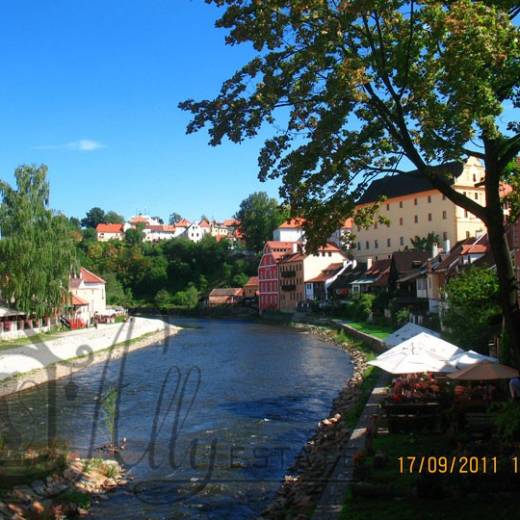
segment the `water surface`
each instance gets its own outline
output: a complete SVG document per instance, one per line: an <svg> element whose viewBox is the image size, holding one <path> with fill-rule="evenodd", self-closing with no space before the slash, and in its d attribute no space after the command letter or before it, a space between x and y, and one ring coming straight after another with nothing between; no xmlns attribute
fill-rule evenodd
<svg viewBox="0 0 520 520"><path fill-rule="evenodd" d="M187 327L164 345L156 345L133 352L119 360L93 365L56 383L56 439L83 456L100 456L98 448L109 440L105 414L98 400L111 388L120 388L117 434L119 439L127 438L122 458L134 480L128 490L117 492L93 507L91 516L98 519L227 518L233 519L254 518L267 506L285 472L321 419L329 412L332 401L353 371L347 353L314 336L286 328L239 321L180 319L172 322ZM12 443L35 445L45 443L48 436L49 386L43 385L7 399L2 411L4 436Z"/></svg>

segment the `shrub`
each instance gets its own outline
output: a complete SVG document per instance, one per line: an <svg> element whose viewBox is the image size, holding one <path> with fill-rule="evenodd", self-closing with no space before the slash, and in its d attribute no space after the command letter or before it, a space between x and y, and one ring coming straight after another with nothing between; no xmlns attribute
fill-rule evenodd
<svg viewBox="0 0 520 520"><path fill-rule="evenodd" d="M395 313L394 317L395 321L398 326L401 326L405 324L409 321L410 315L410 310L407 308L402 308Z"/></svg>
<svg viewBox="0 0 520 520"><path fill-rule="evenodd" d="M174 305L191 309L195 308L198 304L199 296L199 291L193 286L189 286L186 290L175 293L171 299L171 303Z"/></svg>
<svg viewBox="0 0 520 520"><path fill-rule="evenodd" d="M155 299L155 303L160 310L163 311L167 311L171 305L172 301L172 297L168 291L164 289L160 289L156 294Z"/></svg>
<svg viewBox="0 0 520 520"><path fill-rule="evenodd" d="M498 429L499 436L506 441L511 441L519 438L520 434L520 402L515 400L501 404L498 409L495 421Z"/></svg>
<svg viewBox="0 0 520 520"><path fill-rule="evenodd" d="M359 320L364 321L368 319L371 314L373 309L373 305L376 298L375 294L367 293L363 293L355 303L355 318Z"/></svg>

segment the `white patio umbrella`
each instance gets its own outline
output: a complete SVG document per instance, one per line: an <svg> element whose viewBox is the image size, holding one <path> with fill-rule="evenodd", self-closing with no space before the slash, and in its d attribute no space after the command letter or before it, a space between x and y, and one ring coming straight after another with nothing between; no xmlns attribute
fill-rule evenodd
<svg viewBox="0 0 520 520"><path fill-rule="evenodd" d="M446 360L440 359L426 350L421 352L413 353L397 352L392 355L384 357L380 356L374 360L369 362L370 365L376 366L392 374L401 374L427 372L444 373L456 371L456 368Z"/></svg>
<svg viewBox="0 0 520 520"><path fill-rule="evenodd" d="M421 333L426 333L432 336L438 337L441 335L435 331L429 329L413 323L409 322L385 338L384 342L387 347L394 347L407 340Z"/></svg>
<svg viewBox="0 0 520 520"><path fill-rule="evenodd" d="M455 357L464 354L464 350L436 336L422 332L405 341L378 356L378 360L388 358L397 354L401 354L407 356L412 356L426 353L441 361L448 362Z"/></svg>
<svg viewBox="0 0 520 520"><path fill-rule="evenodd" d="M479 363L485 362L498 363L498 359L494 357L481 354L472 350L470 350L459 355L454 356L450 361L450 363L455 365L458 369L462 369Z"/></svg>

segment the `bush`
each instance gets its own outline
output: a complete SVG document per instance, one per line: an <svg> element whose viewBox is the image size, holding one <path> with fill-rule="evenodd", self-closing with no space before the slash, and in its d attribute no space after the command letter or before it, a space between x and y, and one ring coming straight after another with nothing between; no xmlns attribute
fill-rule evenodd
<svg viewBox="0 0 520 520"><path fill-rule="evenodd" d="M174 305L191 309L197 307L199 298L199 292L194 286L190 286L184 291L180 291L174 294L170 302Z"/></svg>
<svg viewBox="0 0 520 520"><path fill-rule="evenodd" d="M502 312L499 303L499 284L495 271L485 268L472 267L449 280L445 287L448 303L447 308L443 310L442 317L446 330L445 334L447 340L464 348L471 348L485 354L488 352L488 344L500 331L502 320Z"/></svg>
<svg viewBox="0 0 520 520"><path fill-rule="evenodd" d="M495 421L498 429L499 436L506 441L510 441L518 439L520 435L520 401L514 400L499 405Z"/></svg>
<svg viewBox="0 0 520 520"><path fill-rule="evenodd" d="M410 310L407 308L402 308L396 312L394 316L394 319L397 325L397 326L401 326L405 324L409 321L410 315Z"/></svg>
<svg viewBox="0 0 520 520"><path fill-rule="evenodd" d="M355 318L362 321L366 321L370 316L373 310L373 307L376 296L370 293L363 293L355 303Z"/></svg>
<svg viewBox="0 0 520 520"><path fill-rule="evenodd" d="M172 302L172 297L168 291L164 289L160 289L156 294L155 299L155 303L158 308L162 311L168 311L171 306Z"/></svg>

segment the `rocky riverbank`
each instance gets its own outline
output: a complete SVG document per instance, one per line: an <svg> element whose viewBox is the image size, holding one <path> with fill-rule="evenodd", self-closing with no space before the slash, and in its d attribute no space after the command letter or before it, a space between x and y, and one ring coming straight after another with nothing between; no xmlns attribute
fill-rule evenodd
<svg viewBox="0 0 520 520"><path fill-rule="evenodd" d="M331 473L341 453L351 434L351 430L347 425L344 418L359 402L364 373L367 367L367 356L351 342L338 342L334 339L335 333L322 327L306 326L308 332L318 335L324 340L332 342L346 349L351 357L353 366L353 374L339 394L333 402L330 414L319 423L316 432L306 444L290 469L270 506L262 514L260 518L278 520L289 518L301 520L310 518Z"/></svg>
<svg viewBox="0 0 520 520"><path fill-rule="evenodd" d="M108 459L83 459L70 457L66 462L64 469L52 473L43 480L36 480L27 485L17 485L1 494L0 503L0 519L20 520L29 519L55 519L74 518L87 515L90 505L94 502L106 499L108 493L128 483L123 469L117 461Z"/></svg>

